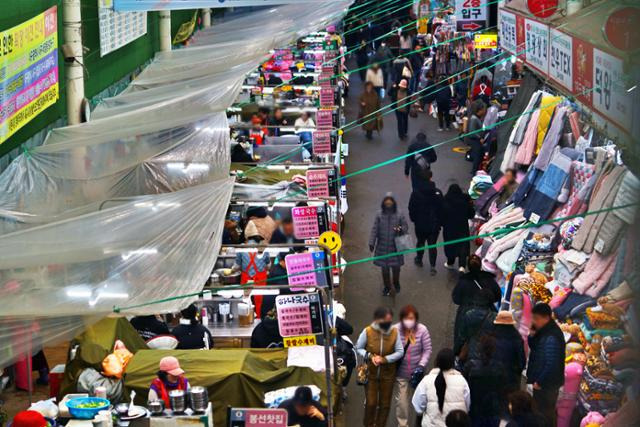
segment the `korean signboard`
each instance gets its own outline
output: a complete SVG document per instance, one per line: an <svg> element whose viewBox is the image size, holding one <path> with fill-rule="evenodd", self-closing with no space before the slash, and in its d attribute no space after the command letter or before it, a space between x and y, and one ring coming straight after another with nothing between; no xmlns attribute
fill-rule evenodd
<svg viewBox="0 0 640 427"><path fill-rule="evenodd" d="M546 25L530 19L525 19L525 57L527 63L545 74L548 72L549 56L549 27Z"/></svg>
<svg viewBox="0 0 640 427"><path fill-rule="evenodd" d="M318 215L318 211L317 207L311 206L292 207L292 215L294 226L294 234L297 239L314 238L318 237L320 234Z"/></svg>
<svg viewBox="0 0 640 427"><path fill-rule="evenodd" d="M595 110L627 130L631 128L632 113L633 111L632 96L627 92L625 85L626 83L623 70L623 61L616 57L594 47L593 52L593 85L592 104Z"/></svg>
<svg viewBox="0 0 640 427"><path fill-rule="evenodd" d="M329 169L310 169L306 171L307 187L307 194L308 198L316 198L329 197Z"/></svg>
<svg viewBox="0 0 640 427"><path fill-rule="evenodd" d="M0 33L0 106L0 145L45 109L56 103L59 97L58 67L57 8L55 6L21 24Z"/></svg>
<svg viewBox="0 0 640 427"><path fill-rule="evenodd" d="M331 154L331 135L330 131L317 130L313 133L312 140L312 148L313 154L319 155L320 154Z"/></svg>
<svg viewBox="0 0 640 427"><path fill-rule="evenodd" d="M320 298L317 293L311 293L309 294L282 295L276 296L276 309L280 335L283 337L293 337L319 334L323 332L322 321L322 308Z"/></svg>
<svg viewBox="0 0 640 427"><path fill-rule="evenodd" d="M457 28L458 31L477 31L486 27L486 23L488 18L487 4L487 0L455 0L455 13Z"/></svg>
<svg viewBox="0 0 640 427"><path fill-rule="evenodd" d="M286 269L288 277L288 282L292 290L304 290L305 287L312 286L326 287L327 283L325 267L325 254L322 250L315 252L308 252L304 253L287 255L285 258Z"/></svg>
<svg viewBox="0 0 640 427"><path fill-rule="evenodd" d="M147 12L114 12L112 8L113 6L113 0L98 0L98 19L100 38L100 56L104 56L137 39L147 33Z"/></svg>
<svg viewBox="0 0 640 427"><path fill-rule="evenodd" d="M573 84L573 91L576 95L577 99L589 106L592 104L593 71L593 46L589 43L575 37L572 42Z"/></svg>
<svg viewBox="0 0 640 427"><path fill-rule="evenodd" d="M330 87L324 86L320 88L320 95L319 97L320 101L320 105L323 107L333 107L335 99L334 98L334 91L333 87Z"/></svg>
<svg viewBox="0 0 640 427"><path fill-rule="evenodd" d="M511 53L516 53L517 49L516 22L516 15L501 9L499 12L500 21L499 30L499 39L501 48Z"/></svg>
<svg viewBox="0 0 640 427"><path fill-rule="evenodd" d="M245 408L231 408L229 411L229 427L286 427L288 424L288 412L284 409Z"/></svg>
<svg viewBox="0 0 640 427"><path fill-rule="evenodd" d="M317 343L315 335L307 335L303 336L291 337L283 338L284 347L286 348L295 347L315 346Z"/></svg>
<svg viewBox="0 0 640 427"><path fill-rule="evenodd" d="M558 82L570 91L573 91L573 41L572 37L553 28L551 32L549 70L550 77Z"/></svg>
<svg viewBox="0 0 640 427"><path fill-rule="evenodd" d="M495 34L476 34L474 37L474 49L496 49L498 46L498 36Z"/></svg>

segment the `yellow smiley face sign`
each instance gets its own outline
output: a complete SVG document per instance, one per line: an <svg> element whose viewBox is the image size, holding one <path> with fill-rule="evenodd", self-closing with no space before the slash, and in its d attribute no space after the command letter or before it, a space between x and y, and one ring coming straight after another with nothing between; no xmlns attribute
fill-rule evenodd
<svg viewBox="0 0 640 427"><path fill-rule="evenodd" d="M327 248L332 254L336 254L340 249L342 245L342 242L339 234L333 231L326 231L320 235L319 240L319 244Z"/></svg>

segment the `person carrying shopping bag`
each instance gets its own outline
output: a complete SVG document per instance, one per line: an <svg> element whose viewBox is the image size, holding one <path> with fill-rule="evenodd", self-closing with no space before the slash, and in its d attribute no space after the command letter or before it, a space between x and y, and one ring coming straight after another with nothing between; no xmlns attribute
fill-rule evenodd
<svg viewBox="0 0 640 427"><path fill-rule="evenodd" d="M393 313L390 308L380 307L374 311L374 321L362 331L357 341L356 347L357 353L364 359L366 374L364 427L385 427L390 410L393 387L396 376L397 362L402 358L404 351L398 330L392 327Z"/></svg>

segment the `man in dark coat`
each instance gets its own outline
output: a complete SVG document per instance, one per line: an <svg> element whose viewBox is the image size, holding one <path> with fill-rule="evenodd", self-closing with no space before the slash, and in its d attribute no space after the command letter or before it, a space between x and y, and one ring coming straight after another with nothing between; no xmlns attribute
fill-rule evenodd
<svg viewBox="0 0 640 427"><path fill-rule="evenodd" d="M439 126L438 131L443 131L446 123L446 129L450 131L451 119L449 112L450 112L452 95L450 86L445 78L443 78L436 87L435 98L437 106Z"/></svg>
<svg viewBox="0 0 640 427"><path fill-rule="evenodd" d="M328 425L326 420L327 416L326 410L317 402L313 400L311 388L304 386L297 388L292 399L286 400L280 404L279 408L287 410L288 416L288 425L292 426L297 425L301 427L323 427Z"/></svg>
<svg viewBox="0 0 640 427"><path fill-rule="evenodd" d="M474 217L475 213L471 199L468 194L462 191L458 184L451 184L444 197L443 212L443 240L448 242L464 238L470 236L468 220ZM465 273L465 268L470 252L470 241L461 241L461 242L449 244L444 247L444 250L447 260L444 266L449 269L454 269L456 259L458 259L459 269L461 273Z"/></svg>
<svg viewBox="0 0 640 427"><path fill-rule="evenodd" d="M409 146L407 153L408 155L405 159L404 173L407 178L411 175L412 187L414 189L423 181L424 171L429 170L431 164L437 161L437 155L435 150L427 141L425 133L421 131L416 136Z"/></svg>
<svg viewBox="0 0 640 427"><path fill-rule="evenodd" d="M437 242L441 227L442 221L443 196L441 192L431 180L432 174L430 170L426 170L422 179L414 189L411 194L408 209L410 218L414 225L416 236L416 247L419 248L425 245L425 241L428 245L433 245ZM437 248L429 248L429 259L432 275L436 274ZM416 265L420 266L424 265L422 261L424 250L418 250L414 261Z"/></svg>
<svg viewBox="0 0 640 427"><path fill-rule="evenodd" d="M548 425L556 425L556 405L559 389L564 383L565 351L565 343L564 336L559 326L552 318L552 311L549 305L545 303L537 303L532 310L532 330L528 340L530 351L529 361L527 369L527 383L533 385L533 397L538 409L545 417Z"/></svg>

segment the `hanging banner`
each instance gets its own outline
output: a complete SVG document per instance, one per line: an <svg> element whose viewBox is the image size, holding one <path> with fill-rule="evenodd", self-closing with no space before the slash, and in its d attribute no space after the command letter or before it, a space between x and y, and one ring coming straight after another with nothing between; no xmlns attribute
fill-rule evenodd
<svg viewBox="0 0 640 427"><path fill-rule="evenodd" d="M98 19L100 38L100 57L104 56L137 39L147 33L147 12L130 12L122 13L113 11L113 0L98 0Z"/></svg>
<svg viewBox="0 0 640 427"><path fill-rule="evenodd" d="M549 27L546 25L530 19L525 19L525 58L527 63L545 74L548 74L549 52Z"/></svg>
<svg viewBox="0 0 640 427"><path fill-rule="evenodd" d="M549 71L550 77L559 83L570 91L573 91L573 61L572 57L573 53L573 41L572 37L552 28L551 33Z"/></svg>
<svg viewBox="0 0 640 427"><path fill-rule="evenodd" d="M628 131L631 127L633 108L632 98L631 94L627 92L626 87L627 79L623 70L623 60L598 49L594 47L593 52L593 91L592 104L594 109L623 128Z"/></svg>
<svg viewBox="0 0 640 427"><path fill-rule="evenodd" d="M172 41L172 44L177 44L182 43L188 40L194 32L197 20L198 11L195 11L192 17L189 21L182 23Z"/></svg>
<svg viewBox="0 0 640 427"><path fill-rule="evenodd" d="M117 11L148 11L171 10L197 9L202 8L225 8L255 6L268 6L317 1L315 0L113 0L113 8Z"/></svg>
<svg viewBox="0 0 640 427"><path fill-rule="evenodd" d="M499 12L500 21L499 32L499 40L501 48L511 53L517 53L516 19L516 15L501 9Z"/></svg>
<svg viewBox="0 0 640 427"><path fill-rule="evenodd" d="M488 16L487 0L455 0L455 12L457 31L469 32L476 31L486 27Z"/></svg>
<svg viewBox="0 0 640 427"><path fill-rule="evenodd" d="M7 139L48 107L56 103L59 97L58 70L57 7L55 6L23 23L0 33L0 145Z"/></svg>
<svg viewBox="0 0 640 427"><path fill-rule="evenodd" d="M573 73L573 91L579 101L590 107L592 105L593 69L593 47L590 43L574 37L572 44L573 52L572 51Z"/></svg>

